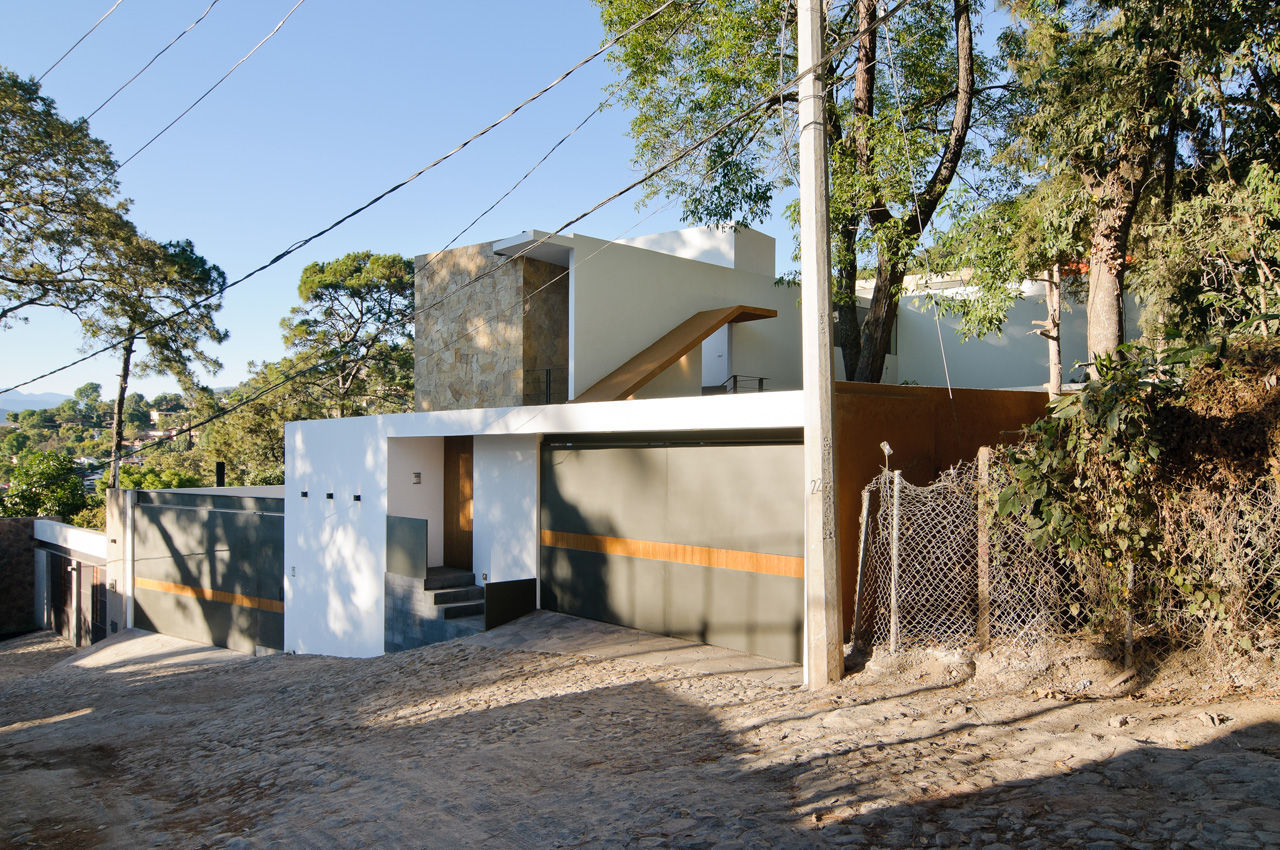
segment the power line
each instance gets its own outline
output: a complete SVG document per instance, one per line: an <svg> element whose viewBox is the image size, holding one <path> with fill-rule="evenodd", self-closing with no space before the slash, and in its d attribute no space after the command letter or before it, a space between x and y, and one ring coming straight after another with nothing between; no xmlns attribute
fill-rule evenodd
<svg viewBox="0 0 1280 850"><path fill-rule="evenodd" d="M185 35L201 23L213 8L221 0L213 0L197 19L175 37L163 48L152 57L148 62L123 84L119 87L85 118L87 120L91 119L127 87L146 71L157 60L172 47Z"/></svg>
<svg viewBox="0 0 1280 850"><path fill-rule="evenodd" d="M682 149L637 179L566 222L558 228L537 240L525 249L455 288L430 304L415 310L415 315L438 306L450 297L510 264L530 251L651 179L665 172L707 144L723 132L755 114L760 108L772 104L778 97L797 85L802 78L830 60L835 55L853 44L866 33L878 28L908 4L909 0L900 0L893 8L881 15L857 33L834 47L809 68L802 71L786 83L754 102L747 108L719 124L711 131Z"/></svg>
<svg viewBox="0 0 1280 850"><path fill-rule="evenodd" d="M618 86L578 124L556 142L500 196L455 235L426 262L421 271L427 271L441 254L446 251L508 197L543 164L547 161L554 152L579 131L593 118L605 109L622 88ZM688 15L669 33L663 44L669 43L705 4L706 0L697 0L691 8ZM418 315L416 309L413 315Z"/></svg>
<svg viewBox="0 0 1280 850"><path fill-rule="evenodd" d="M176 117L116 167L108 177L113 176L139 155L190 112L211 93L218 87L242 64L246 61L281 29L285 23L302 4L306 0L298 0L289 11L263 39L259 42L243 57L238 61L220 78Z"/></svg>
<svg viewBox="0 0 1280 850"><path fill-rule="evenodd" d="M38 84L78 47L91 33L95 31L100 24L115 11L117 7L121 4L122 0L117 0L100 19L87 31L57 60L36 80Z"/></svg>
<svg viewBox="0 0 1280 850"><path fill-rule="evenodd" d="M667 0L663 4L614 37L554 80L510 110L500 118L473 134L448 152L310 236L296 242L261 265L209 295L139 330L135 334L114 341L56 368L1 390L0 395L23 387L66 370L116 348L131 339L137 339L152 330L187 313L197 306L220 296L228 290L267 270L316 239L322 237L383 200L456 154L509 119L526 106L543 96L578 70L605 52L621 40L653 19L680 0Z"/></svg>
<svg viewBox="0 0 1280 850"><path fill-rule="evenodd" d="M909 0L900 0L896 5L849 38L834 47L809 68L802 71L785 84L754 103L750 107L724 122L710 133L686 147L639 179L611 195L496 265L474 277L426 307L415 310L415 314L442 304L446 299L521 258L573 225L652 178L662 173L706 144L722 132L754 114L760 107L771 103L780 95L798 84L799 80L853 44L865 34L886 23L908 4ZM341 352L331 357L289 374L238 403L174 434L137 448L127 454L121 454L120 459L134 455L222 417L305 375L339 359ZM427 355L434 356L459 341L477 332L477 328L463 333ZM537 294L557 281L560 275L537 289L529 297ZM606 246L600 246L588 259L603 251ZM491 323L497 317L490 317L479 328ZM98 465L94 471L104 469L109 463ZM528 298L522 298L519 303L523 305Z"/></svg>

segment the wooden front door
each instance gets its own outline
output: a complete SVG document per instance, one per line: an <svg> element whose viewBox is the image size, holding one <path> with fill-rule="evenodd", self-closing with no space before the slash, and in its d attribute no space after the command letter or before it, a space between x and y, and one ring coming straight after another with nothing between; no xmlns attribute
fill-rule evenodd
<svg viewBox="0 0 1280 850"><path fill-rule="evenodd" d="M444 566L471 571L473 567L472 553L473 501L473 438L469 436L444 437L444 464L443 487L444 519L443 532Z"/></svg>

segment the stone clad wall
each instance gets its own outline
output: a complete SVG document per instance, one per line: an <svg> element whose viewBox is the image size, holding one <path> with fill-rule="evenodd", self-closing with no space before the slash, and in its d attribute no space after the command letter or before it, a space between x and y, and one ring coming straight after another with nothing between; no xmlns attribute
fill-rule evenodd
<svg viewBox="0 0 1280 850"><path fill-rule="evenodd" d="M415 258L415 300L418 310L415 329L415 409L420 411L515 406L523 404L523 257L498 268L505 258L495 255L489 242ZM493 272L472 282L477 275L494 268Z"/></svg>
<svg viewBox="0 0 1280 850"><path fill-rule="evenodd" d="M0 638L33 631L37 627L35 608L33 518L0 518Z"/></svg>
<svg viewBox="0 0 1280 850"><path fill-rule="evenodd" d="M535 259L524 259L523 287L526 304L523 332L525 404L542 404L548 401L547 380L550 369L550 403L562 403L568 400L568 370L569 356L568 333L569 287L567 268Z"/></svg>

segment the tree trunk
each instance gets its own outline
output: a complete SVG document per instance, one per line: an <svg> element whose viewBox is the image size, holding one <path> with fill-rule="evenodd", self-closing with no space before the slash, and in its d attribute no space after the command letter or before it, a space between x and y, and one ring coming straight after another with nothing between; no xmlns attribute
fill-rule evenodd
<svg viewBox="0 0 1280 850"><path fill-rule="evenodd" d="M113 425L111 459L110 486L116 489L119 485L119 475L123 437L123 417L125 400L130 373L132 355L134 348L135 340L133 336L129 336L125 341L122 358L122 362L114 408L115 418Z"/></svg>
<svg viewBox="0 0 1280 850"><path fill-rule="evenodd" d="M840 266L840 272L837 278L834 305L836 314L835 343L841 350L845 380L854 381L861 350L861 328L858 313L857 297L856 226L841 228L842 255L845 259Z"/></svg>
<svg viewBox="0 0 1280 850"><path fill-rule="evenodd" d="M1123 283L1127 264L1127 251L1132 222L1138 203L1140 186L1147 173L1144 158L1129 168L1121 167L1106 179L1100 194L1101 208L1095 226L1090 249L1087 311L1088 315L1088 350L1091 376L1097 378L1096 359L1112 354L1124 341Z"/></svg>
<svg viewBox="0 0 1280 850"><path fill-rule="evenodd" d="M836 343L841 349L845 380L855 380L861 349L861 331L855 292L847 303L843 302L836 303Z"/></svg>
<svg viewBox="0 0 1280 850"><path fill-rule="evenodd" d="M1062 393L1061 340L1061 265L1055 262L1050 278L1046 282L1046 304L1047 310L1046 337L1049 349L1048 356L1049 373L1048 378L1048 392L1051 400L1057 399Z"/></svg>
<svg viewBox="0 0 1280 850"><path fill-rule="evenodd" d="M1111 262L1110 258L1118 248L1122 257L1127 241L1117 235L1107 236L1095 234L1091 248L1087 307L1088 317L1088 352L1090 360L1089 373L1094 379L1098 375L1096 361L1113 353L1123 342L1123 307L1122 294L1124 263Z"/></svg>
<svg viewBox="0 0 1280 850"><path fill-rule="evenodd" d="M898 310L898 301L906 270L905 263L887 264L882 261L877 269L876 282L870 306L863 321L861 349L855 380L866 382L878 383L882 380L885 358L889 351L894 323Z"/></svg>
<svg viewBox="0 0 1280 850"><path fill-rule="evenodd" d="M956 66L956 100L952 123L947 141L934 171L923 189L914 199L913 205L898 219L891 215L884 199L877 199L867 212L872 228L883 234L898 234L885 239L880 251L875 288L869 310L863 320L860 357L854 380L872 382L881 380L898 308L898 299L910 256L947 190L958 168L970 124L975 89L973 39L969 0L952 0L957 43ZM874 18L875 3L869 2L870 17L860 16L864 22ZM870 152L866 161L858 164L870 173ZM858 107L858 77L855 81L855 114ZM873 89L869 87L866 95L871 96Z"/></svg>

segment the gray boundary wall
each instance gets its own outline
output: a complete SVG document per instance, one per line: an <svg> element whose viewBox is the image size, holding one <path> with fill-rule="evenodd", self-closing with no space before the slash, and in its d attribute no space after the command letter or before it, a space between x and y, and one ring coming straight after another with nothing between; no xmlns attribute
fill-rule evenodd
<svg viewBox="0 0 1280 850"><path fill-rule="evenodd" d="M652 443L624 445L549 439L544 443L541 466L541 605L546 609L741 650L786 661L800 661L803 649L803 580L795 563L803 557L802 446L798 443L694 445L656 438ZM684 562L701 559L720 560L735 567ZM697 547L684 561L680 547ZM606 551L590 551L591 541ZM769 574L771 568L791 574Z"/></svg>
<svg viewBox="0 0 1280 850"><path fill-rule="evenodd" d="M138 491L133 513L134 619L135 626L198 642L248 652L283 650L283 572L284 498L221 494L205 491Z"/></svg>

